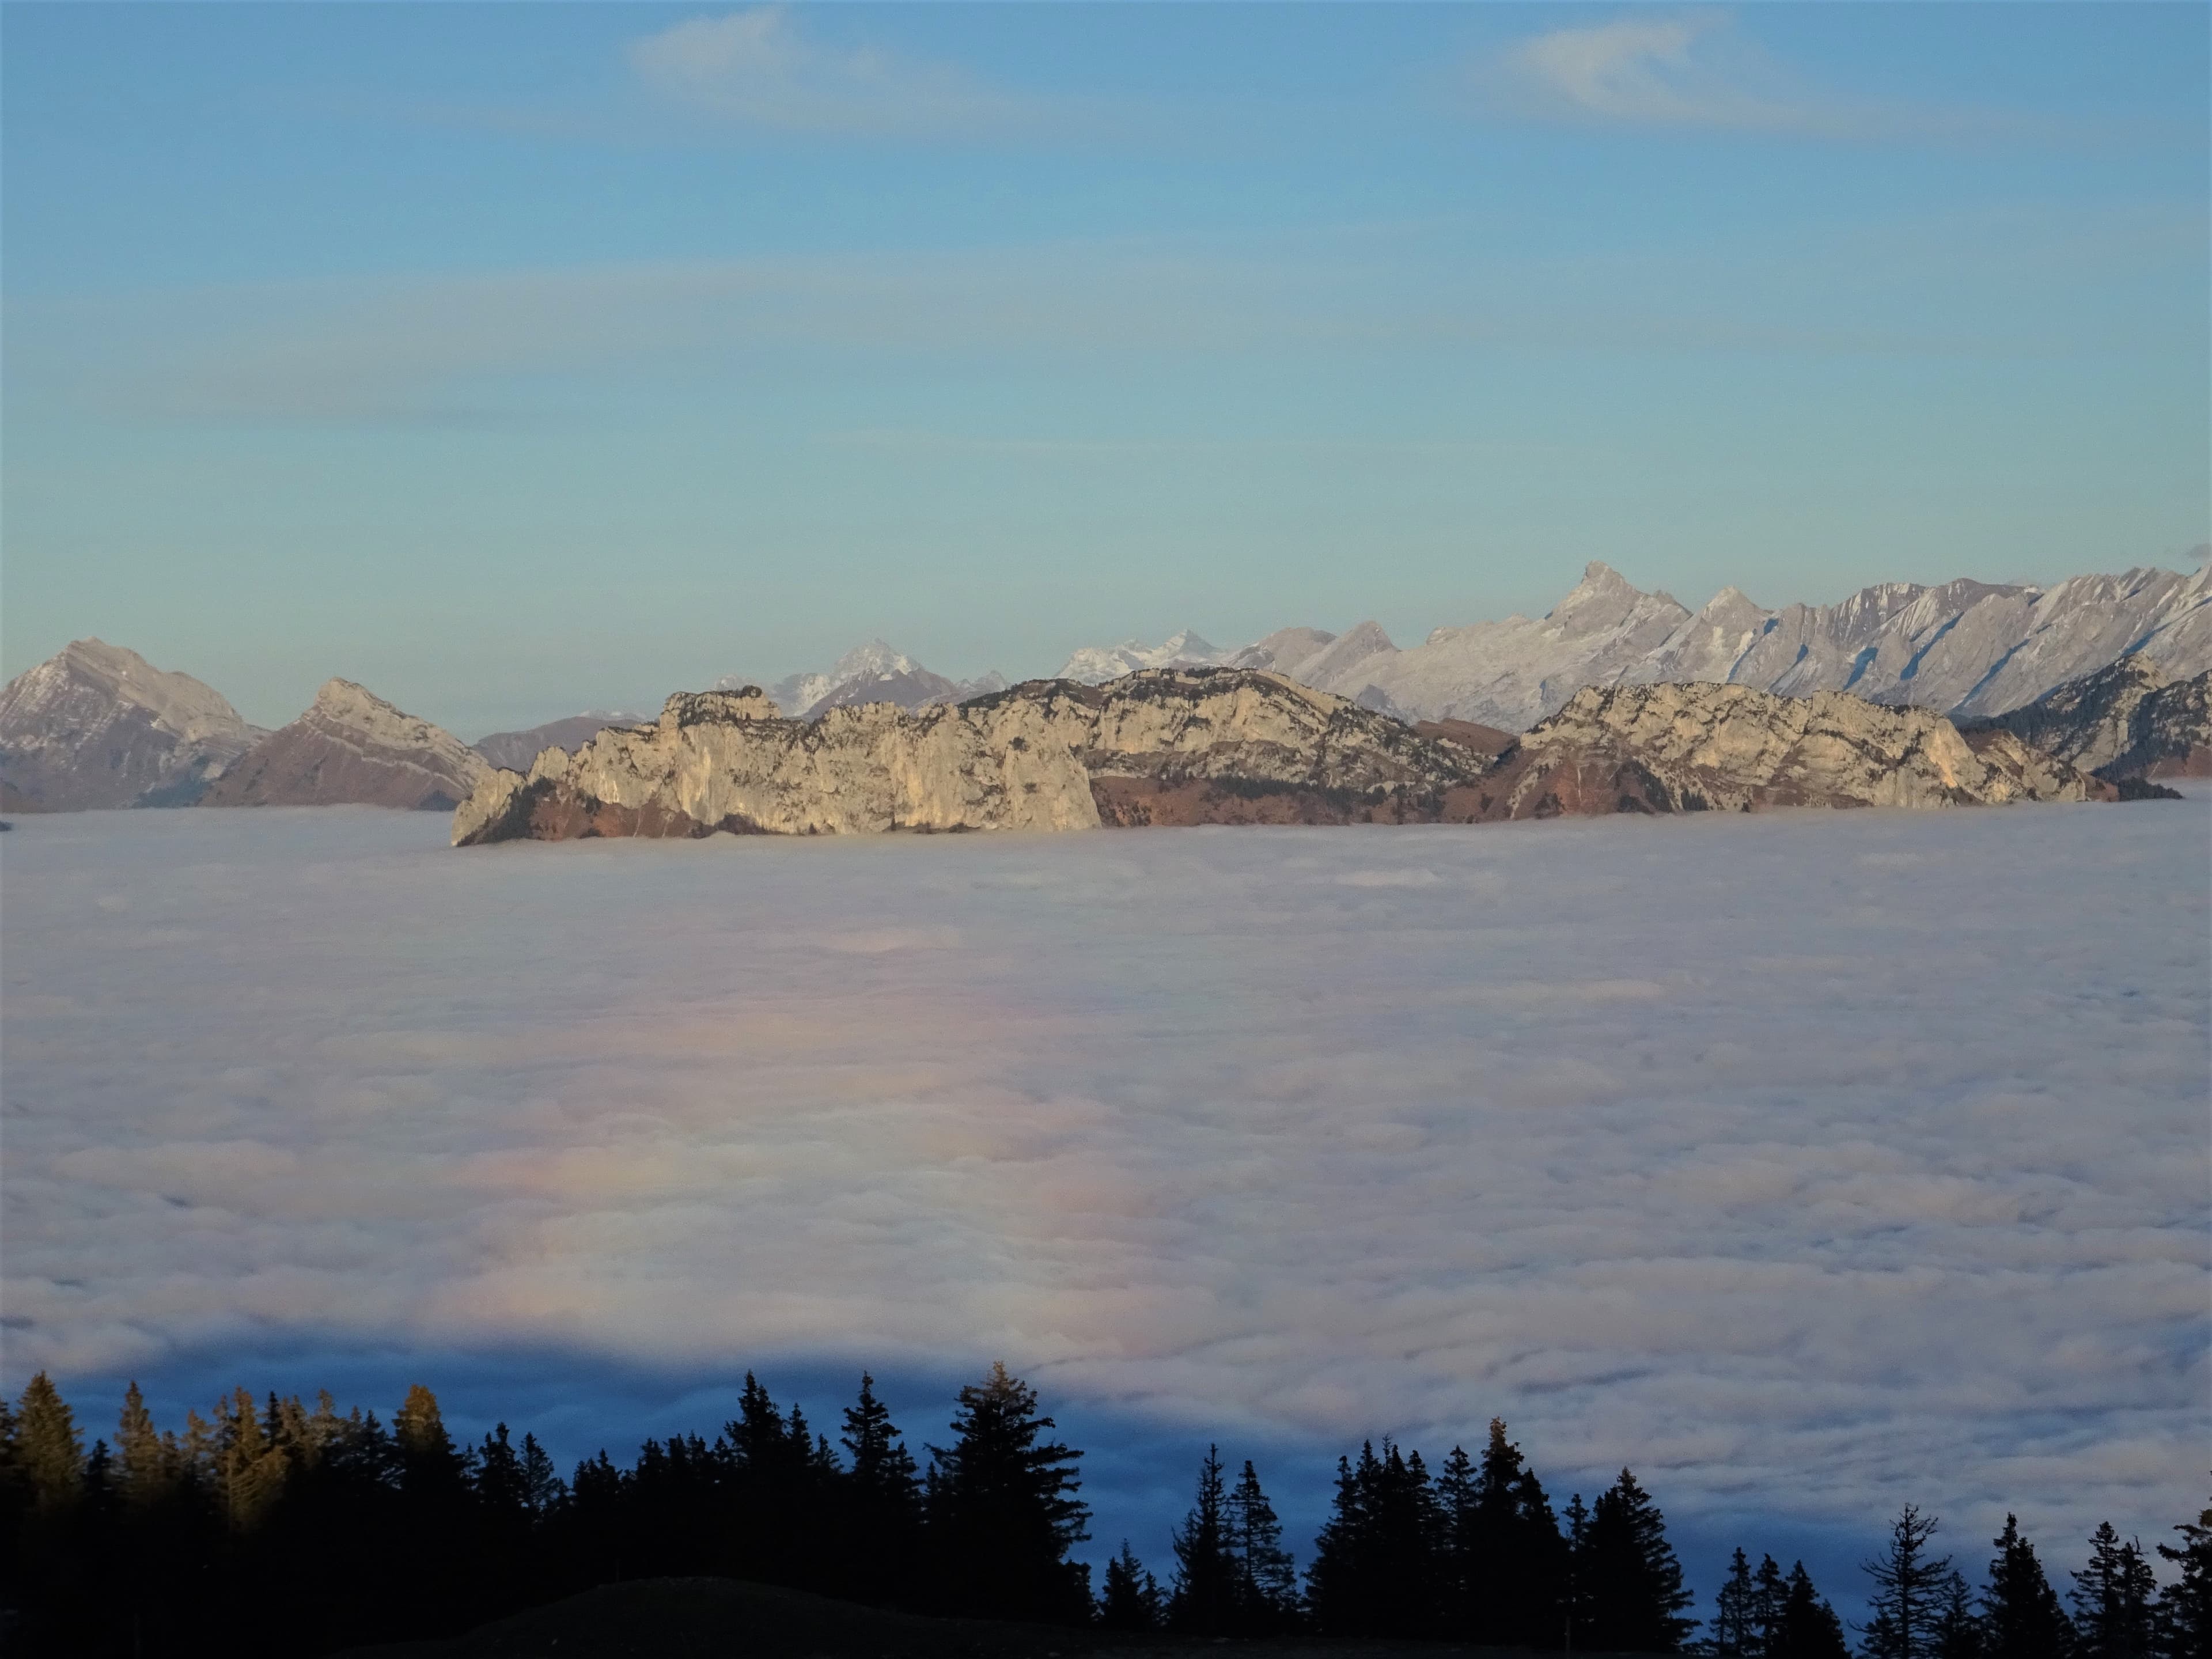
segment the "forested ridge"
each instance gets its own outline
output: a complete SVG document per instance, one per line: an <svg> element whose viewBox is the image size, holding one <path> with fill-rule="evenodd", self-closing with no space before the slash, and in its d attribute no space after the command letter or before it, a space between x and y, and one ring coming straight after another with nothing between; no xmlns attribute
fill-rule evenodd
<svg viewBox="0 0 2212 1659"><path fill-rule="evenodd" d="M1160 1579L1122 1542L1095 1590L1071 1549L1090 1535L1074 1449L1059 1440L1032 1388L1000 1366L959 1392L946 1439L918 1460L866 1376L832 1438L747 1375L737 1415L715 1435L647 1439L626 1466L601 1451L562 1476L534 1437L498 1426L475 1446L455 1443L428 1388L414 1387L387 1425L372 1412L240 1390L174 1430L158 1427L133 1383L112 1437L93 1442L45 1374L0 1409L0 1616L11 1651L97 1655L312 1655L362 1643L442 1635L605 1583L644 1577L732 1577L904 1612L1231 1639L1310 1635L1590 1651L1692 1652L1733 1659L2198 1659L2212 1652L2212 1508L2151 1551L2101 1525L2063 1597L2009 1516L1977 1585L1936 1547L1937 1522L1908 1506L1869 1562L1869 1622L1848 1631L1802 1567L1735 1550L1707 1617L1697 1619L1658 1505L1627 1468L1595 1498L1556 1504L1498 1420L1477 1455L1455 1445L1436 1467L1386 1438L1340 1460L1329 1513L1300 1569L1253 1462L1234 1468L1210 1447Z"/></svg>

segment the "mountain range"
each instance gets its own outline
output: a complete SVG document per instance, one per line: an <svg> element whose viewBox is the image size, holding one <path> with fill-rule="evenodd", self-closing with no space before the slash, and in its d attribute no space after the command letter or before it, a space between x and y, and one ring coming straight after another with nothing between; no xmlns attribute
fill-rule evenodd
<svg viewBox="0 0 2212 1659"><path fill-rule="evenodd" d="M847 653L825 673L794 673L769 688L766 694L786 718L808 720L830 708L884 702L908 709L958 702L1006 688L1009 681L994 670L971 681L956 682L937 674L877 638ZM750 687L754 682L733 674L714 681L710 690L730 690Z"/></svg>
<svg viewBox="0 0 2212 1659"><path fill-rule="evenodd" d="M787 720L757 688L674 695L653 726L605 731L578 751L542 753L528 774L489 770L454 816L453 843L627 836L696 837L717 832L802 835L1216 823L1472 823L1523 817L1753 810L1778 805L1936 807L2121 798L2121 791L1992 726L1969 738L1942 715L1827 692L1801 699L1713 683L1585 688L1521 739L1492 754L1267 671L1212 667L1141 670L1093 688L1063 679L1034 681L959 704L907 710L880 703Z"/></svg>
<svg viewBox="0 0 2212 1659"><path fill-rule="evenodd" d="M1664 592L1643 592L1604 563L1591 563L1580 584L1546 616L1435 629L1420 645L1401 650L1373 621L1338 635L1311 627L1284 629L1241 649L1219 647L1188 629L1154 647L1134 641L1074 652L1056 682L1097 685L1139 673L1226 667L1273 674L1494 756L1560 710L1583 688L1707 682L1798 698L1833 690L1878 705L1920 707L2000 731L2108 778L2196 770L2212 760L2202 679L2212 665L2212 574L2143 569L2074 578L2048 588L1967 581L1872 586L1837 605L1765 611L1731 587L1693 614ZM15 811L146 805L366 803L444 810L467 798L489 769L525 773L545 750L574 754L607 729L653 726L647 717L599 711L488 736L473 747L345 680L331 680L301 716L274 733L248 725L220 694L189 676L155 669L135 653L89 638L76 641L0 689L0 805ZM790 676L765 694L779 719L817 721L833 711L887 704L909 712L969 703L1006 690L1001 674L957 683L876 639L848 653L825 672ZM714 689L734 691L750 684L732 675Z"/></svg>
<svg viewBox="0 0 2212 1659"><path fill-rule="evenodd" d="M1284 629L1239 651L1220 652L1186 633L1149 652L1136 643L1078 651L1062 672L1066 678L1109 678L1116 663L1157 667L1148 655L1268 670L1411 720L1461 719L1522 732L1557 711L1583 686L1711 680L1800 697L1826 690L1973 719L2007 712L2132 653L2182 678L2212 669L2212 564L2190 574L2151 568L2072 578L2047 588L1958 580L1935 586L1896 582L1869 587L1835 605L1765 610L1731 586L1693 613L1664 592L1643 592L1605 563L1591 562L1581 583L1546 616L1437 629L1419 645L1401 650L1372 620L1337 635L1316 628Z"/></svg>

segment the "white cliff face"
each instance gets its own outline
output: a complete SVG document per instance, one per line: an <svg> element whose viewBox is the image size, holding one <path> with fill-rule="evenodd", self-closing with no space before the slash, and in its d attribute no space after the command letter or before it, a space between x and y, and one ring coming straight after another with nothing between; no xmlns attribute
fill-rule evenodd
<svg viewBox="0 0 2212 1659"><path fill-rule="evenodd" d="M0 772L19 809L62 810L185 803L264 734L246 724L222 696L190 676L156 670L135 653L90 638L76 641L0 689Z"/></svg>
<svg viewBox="0 0 2212 1659"><path fill-rule="evenodd" d="M2110 797L2111 788L1997 731L1971 739L1944 717L1929 711L1885 707L1834 692L1795 699L1741 687L1704 683L1585 688L1510 750L1486 785L1496 792L1490 816L1515 817L1620 811L1740 811L1790 805L1925 808Z"/></svg>
<svg viewBox="0 0 2212 1659"><path fill-rule="evenodd" d="M1096 826L1098 819L1082 766L1029 703L988 718L944 705L909 713L887 704L832 709L813 722L780 718L775 703L756 688L671 696L659 721L648 727L605 732L575 753L543 752L527 776L495 770L455 813L454 844L526 836L553 839L604 835L687 836L720 830L801 835L981 829L1054 830Z"/></svg>
<svg viewBox="0 0 2212 1659"><path fill-rule="evenodd" d="M1995 732L1969 740L1942 716L1826 693L1805 701L1712 684L1589 689L1504 755L1489 755L1264 671L1146 671L1097 688L1041 680L958 708L834 709L813 721L785 720L757 689L675 696L652 727L605 731L574 754L547 750L528 773L491 772L454 815L454 843L592 836L1078 829L1112 823L1431 822L1576 814L1823 805L1936 806L2110 796L2114 791Z"/></svg>
<svg viewBox="0 0 2212 1659"><path fill-rule="evenodd" d="M652 728L605 732L575 754L542 753L529 775L493 773L455 815L455 844L527 836L704 834L715 830L794 834L972 830L1068 830L1099 825L1101 790L1122 822L1345 820L1357 815L1437 816L1443 792L1472 780L1486 762L1344 700L1264 672L1148 671L1100 690L1041 680L960 707L902 711L886 706L833 709L811 722L783 720L758 690L676 696Z"/></svg>
<svg viewBox="0 0 2212 1659"><path fill-rule="evenodd" d="M442 728L403 712L352 682L333 678L319 689L313 704L300 718L267 737L232 766L207 792L199 804L213 806L364 804L447 811L468 796L489 768L483 757Z"/></svg>

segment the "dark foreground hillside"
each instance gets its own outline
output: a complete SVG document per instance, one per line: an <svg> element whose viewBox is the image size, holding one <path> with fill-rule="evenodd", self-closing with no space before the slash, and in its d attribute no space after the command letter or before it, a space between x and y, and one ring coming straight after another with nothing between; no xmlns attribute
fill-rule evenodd
<svg viewBox="0 0 2212 1659"><path fill-rule="evenodd" d="M1249 1659L1445 1659L1480 1654L1486 1659L1520 1659L1529 1650L1467 1648L1431 1644L1290 1638L1237 1643L985 1620L937 1619L876 1609L796 1591L722 1577L639 1579L601 1587L445 1639L349 1649L334 1659L495 1659L551 1654L560 1659L1105 1659L1108 1655L1141 1656L1141 1659L1196 1659L1199 1655Z"/></svg>

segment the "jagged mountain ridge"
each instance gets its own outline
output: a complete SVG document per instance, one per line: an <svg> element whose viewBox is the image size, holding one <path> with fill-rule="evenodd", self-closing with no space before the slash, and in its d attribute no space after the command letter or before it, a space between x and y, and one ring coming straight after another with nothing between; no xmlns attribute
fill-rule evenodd
<svg viewBox="0 0 2212 1659"><path fill-rule="evenodd" d="M2178 680L2141 654L2130 654L2096 674L2065 684L2023 708L1968 726L1968 731L1996 728L2086 771L2112 781L2212 776L2212 671Z"/></svg>
<svg viewBox="0 0 2212 1659"><path fill-rule="evenodd" d="M1935 586L1899 582L1872 586L1833 605L1764 609L1731 586L1692 613L1665 592L1643 592L1607 564L1592 562L1579 585L1546 616L1437 629L1419 646L1400 649L1373 621L1338 635L1314 628L1285 629L1224 659L1235 666L1270 670L1412 720L1460 719L1522 732L1561 708L1583 686L1710 680L1802 697L1826 690L1970 718L2004 713L2133 653L2183 678L2212 669L2212 566L2191 574L2148 568L2072 578L2045 589L1961 580ZM1131 657L1142 647L1112 648Z"/></svg>
<svg viewBox="0 0 2212 1659"><path fill-rule="evenodd" d="M210 785L198 804L207 806L366 805L448 811L467 799L489 766L482 757L441 728L403 712L352 682L334 678L323 684L308 711L258 743Z"/></svg>
<svg viewBox="0 0 2212 1659"><path fill-rule="evenodd" d="M1222 665L1230 662L1237 653L1215 647L1191 629L1184 629L1157 647L1148 647L1133 637L1115 646L1082 647L1072 653L1055 678L1085 684L1096 684L1133 672L1149 669Z"/></svg>
<svg viewBox="0 0 2212 1659"><path fill-rule="evenodd" d="M1807 805L1951 806L2036 799L2113 799L2118 791L1996 731L1972 744L1942 716L1829 693L1802 700L1715 684L1585 690L1554 718L1493 754L1484 727L1440 726L1426 731L1265 670L1146 670L1098 686L1036 680L955 707L836 708L811 721L785 719L757 689L673 696L653 726L604 731L574 755L548 750L527 774L490 771L454 815L454 844L617 836L1076 829L1210 823L1410 823Z"/></svg>
<svg viewBox="0 0 2212 1659"><path fill-rule="evenodd" d="M64 811L187 803L266 733L246 723L216 690L187 675L155 669L135 652L90 638L77 641L0 688L0 781L11 811Z"/></svg>
<svg viewBox="0 0 2212 1659"><path fill-rule="evenodd" d="M994 670L971 681L956 682L927 669L878 638L849 650L825 673L794 673L769 688L766 694L786 717L810 719L832 708L857 707L878 702L909 709L957 702L1006 688L1005 677ZM710 690L738 690L755 684L744 677L732 675L714 681Z"/></svg>

